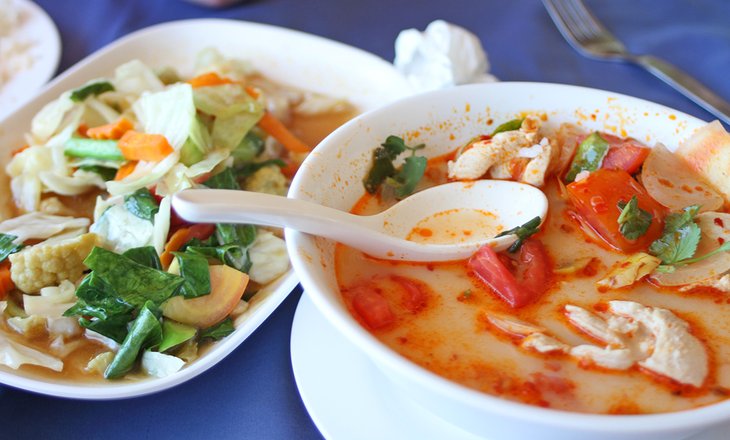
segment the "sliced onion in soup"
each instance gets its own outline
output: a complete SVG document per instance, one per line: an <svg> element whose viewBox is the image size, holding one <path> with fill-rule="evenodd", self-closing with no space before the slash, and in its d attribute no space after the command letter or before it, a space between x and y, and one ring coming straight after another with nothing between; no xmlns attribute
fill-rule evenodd
<svg viewBox="0 0 730 440"><path fill-rule="evenodd" d="M561 124L555 135L558 148L553 149L555 157L551 157L551 162L547 173L559 175L570 165L576 150L578 146L588 133L582 128L574 124L566 123Z"/></svg>
<svg viewBox="0 0 730 440"><path fill-rule="evenodd" d="M683 157L688 164L706 180L719 190L729 203L730 201L730 163L730 135L717 120L698 129L692 136L679 146L676 152L679 156Z"/></svg>
<svg viewBox="0 0 730 440"><path fill-rule="evenodd" d="M673 273L656 273L651 276L658 283L665 286L679 286L699 282L720 276L730 270L730 252L721 252L699 262L677 267ZM730 213L707 212L699 214L696 218L697 223L703 233L694 256L700 257L714 250L730 239Z"/></svg>
<svg viewBox="0 0 730 440"><path fill-rule="evenodd" d="M642 183L651 196L661 204L675 211L691 205L701 205L701 211L714 211L721 207L724 202L723 197L708 184L702 181L701 177L681 158L671 152L663 144L657 144L652 150L643 165L641 176Z"/></svg>

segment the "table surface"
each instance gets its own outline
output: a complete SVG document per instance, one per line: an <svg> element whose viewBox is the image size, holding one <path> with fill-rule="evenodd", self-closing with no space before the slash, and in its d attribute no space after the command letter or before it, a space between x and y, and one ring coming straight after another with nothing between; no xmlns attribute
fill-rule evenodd
<svg viewBox="0 0 730 440"><path fill-rule="evenodd" d="M317 1L285 0L246 1L225 9L211 9L175 0L37 0L57 24L64 44L60 72L107 44L128 33L161 22L190 18L217 17L268 23L316 34L367 50L391 61L394 56L393 43L400 29L423 28L434 19L444 19L477 33L488 53L492 71L500 80L553 82L582 85L624 93L667 105L705 120L713 120L712 116L654 77L635 66L589 60L578 55L563 40L538 0L499 1L493 0L408 1L400 0L321 0ZM147 397L108 402L74 401L41 396L0 386L0 412L3 416L2 438L181 438L318 439L322 437L308 415L297 390L290 361L290 335L292 320L301 292L298 288L246 342L227 358L197 378L175 388ZM730 101L730 2L723 0L639 0L595 1L587 1L597 15L631 51L659 56L679 66Z"/></svg>

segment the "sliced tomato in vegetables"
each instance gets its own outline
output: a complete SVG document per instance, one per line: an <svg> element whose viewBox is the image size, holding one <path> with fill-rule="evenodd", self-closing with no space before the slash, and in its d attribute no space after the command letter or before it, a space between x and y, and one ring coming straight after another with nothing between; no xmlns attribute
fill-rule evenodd
<svg viewBox="0 0 730 440"><path fill-rule="evenodd" d="M484 246L471 257L468 264L475 274L512 307L517 308L522 307L534 301L547 290L551 271L549 259L541 242L536 239L529 239L522 245L515 258L506 253L498 254L489 246Z"/></svg>
<svg viewBox="0 0 730 440"><path fill-rule="evenodd" d="M614 170L623 170L631 174L636 173L647 158L651 150L637 143L627 140L616 145L612 145L609 149L602 163L602 168Z"/></svg>
<svg viewBox="0 0 730 440"><path fill-rule="evenodd" d="M589 174L587 178L567 185L566 190L580 220L612 248L625 252L630 252L645 249L656 239L661 235L666 209L652 198L641 185L624 170L616 170L600 169ZM621 212L617 204L621 201L628 202L635 195L638 200L638 207L652 214L651 224L644 235L634 240L629 240L620 233L618 218Z"/></svg>
<svg viewBox="0 0 730 440"><path fill-rule="evenodd" d="M357 286L350 291L352 298L352 305L358 315L364 320L368 327L374 329L378 329L392 324L395 320L395 315L391 309L386 298L373 287L369 286Z"/></svg>

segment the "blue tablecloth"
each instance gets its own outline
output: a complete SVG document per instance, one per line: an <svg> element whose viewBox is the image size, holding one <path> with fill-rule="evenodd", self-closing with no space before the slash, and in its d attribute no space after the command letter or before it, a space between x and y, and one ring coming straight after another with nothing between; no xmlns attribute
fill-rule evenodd
<svg viewBox="0 0 730 440"><path fill-rule="evenodd" d="M581 57L565 43L538 0L501 1L477 0L423 1L385 0L354 1L340 0L253 0L222 10L209 9L175 0L38 0L56 23L63 39L63 55L59 72L119 37L146 26L173 20L204 17L218 17L269 23L316 34L368 50L390 61L394 55L393 42L400 30L413 27L423 29L430 21L441 18L465 27L479 35L489 55L493 73L502 80L554 82L583 85L624 93L664 104L709 121L712 116L647 73L634 66L593 61ZM288 350L292 319L301 291L297 289L253 335L224 361L190 382L152 396L112 402L88 402L49 398L0 386L0 413L3 421L0 438L136 438L145 439L186 438L315 439L322 437L308 416L294 382ZM636 0L588 1L597 16L634 52L655 54L679 66L730 101L730 2L723 0Z"/></svg>

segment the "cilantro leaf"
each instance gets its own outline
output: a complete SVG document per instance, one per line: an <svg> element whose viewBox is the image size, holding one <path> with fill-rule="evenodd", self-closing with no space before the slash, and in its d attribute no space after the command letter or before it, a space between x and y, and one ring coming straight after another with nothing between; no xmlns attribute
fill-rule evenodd
<svg viewBox="0 0 730 440"><path fill-rule="evenodd" d="M699 205L693 205L684 208L682 212L669 214L665 219L664 229L661 237L653 242L649 248L649 253L661 259L664 265L672 265L691 258L694 256L701 237L701 232L699 227L694 223L694 219L699 211Z"/></svg>
<svg viewBox="0 0 730 440"><path fill-rule="evenodd" d="M386 140L381 145L384 150L386 154L391 160L395 159L408 148L403 139L397 136L391 135L386 138Z"/></svg>
<svg viewBox="0 0 730 440"><path fill-rule="evenodd" d="M519 119L514 119L506 122L496 127L494 131L492 132L492 136L502 132L512 131L520 129L523 122L525 118L517 118Z"/></svg>
<svg viewBox="0 0 730 440"><path fill-rule="evenodd" d="M644 235L650 226L653 218L652 214L638 207L638 198L634 195L628 203L621 201L618 204L618 208L622 211L618 218L619 230L622 235L629 240L635 240Z"/></svg>
<svg viewBox="0 0 730 440"><path fill-rule="evenodd" d="M378 147L373 153L373 164L364 181L365 189L371 194L376 193L381 184L385 181L387 177L392 176L396 171L390 154L384 147Z"/></svg>
<svg viewBox="0 0 730 440"><path fill-rule="evenodd" d="M423 176L427 165L427 158L420 156L411 156L406 158L404 163L395 175L386 179L386 184L394 188L395 196L398 199L402 199L413 193L416 186Z"/></svg>
<svg viewBox="0 0 730 440"><path fill-rule="evenodd" d="M540 216L537 216L520 226L504 231L495 237L500 237L514 234L519 238L508 248L508 252L513 253L519 249L527 238L539 231L539 227L542 221Z"/></svg>
<svg viewBox="0 0 730 440"><path fill-rule="evenodd" d="M415 152L426 147L424 143L412 147L405 144L404 140L397 136L392 135L387 137L384 143L373 151L373 164L363 182L366 190L372 194L376 193L379 187L385 182L396 190L396 197L400 199L411 194L422 177L427 161L424 157L416 156ZM399 169L395 168L393 161L406 150L410 150L412 154Z"/></svg>

